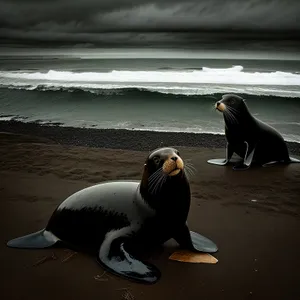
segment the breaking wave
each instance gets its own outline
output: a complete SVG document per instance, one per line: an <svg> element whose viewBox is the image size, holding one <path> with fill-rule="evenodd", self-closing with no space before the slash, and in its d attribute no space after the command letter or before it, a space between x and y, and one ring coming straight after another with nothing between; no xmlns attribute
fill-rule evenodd
<svg viewBox="0 0 300 300"><path fill-rule="evenodd" d="M146 71L122 71L114 70L110 72L83 72L61 71L51 70L47 72L11 71L0 71L0 87L4 88L47 91L67 91L72 92L79 90L98 94L109 93L116 93L130 89L167 94L182 95L203 95L228 92L256 95L290 97L300 97L300 74L279 71L273 72L245 72L242 66L232 66L234 67L219 69L202 67L202 69L186 70L168 70Z"/></svg>

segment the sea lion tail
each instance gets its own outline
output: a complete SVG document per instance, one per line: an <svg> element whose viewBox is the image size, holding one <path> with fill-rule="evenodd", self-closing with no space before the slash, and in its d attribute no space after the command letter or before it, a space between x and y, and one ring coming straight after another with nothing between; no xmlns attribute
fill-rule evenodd
<svg viewBox="0 0 300 300"><path fill-rule="evenodd" d="M37 232L29 234L28 235L13 239L7 242L7 246L10 247L15 248L36 249L47 248L52 246L58 242L59 240L55 235L48 231L44 229Z"/></svg>

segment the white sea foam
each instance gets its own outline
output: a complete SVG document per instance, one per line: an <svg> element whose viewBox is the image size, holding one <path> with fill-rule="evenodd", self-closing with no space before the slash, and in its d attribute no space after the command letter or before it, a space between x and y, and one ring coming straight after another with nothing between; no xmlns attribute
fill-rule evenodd
<svg viewBox="0 0 300 300"><path fill-rule="evenodd" d="M278 87L264 86L238 85L234 86L230 85L214 85L200 84L196 87L188 86L163 86L152 84L126 84L128 83L106 84L72 83L63 83L59 82L55 83L35 83L31 85L27 83L13 83L10 79L6 83L0 80L0 87L5 87L11 89L50 91L54 91L65 90L71 92L75 90L80 90L94 94L107 95L111 95L122 94L124 89L138 89L143 91L156 92L164 94L192 96L199 95L207 95L219 93L231 93L255 95L268 96L291 97L300 97L300 88L297 86L282 86Z"/></svg>
<svg viewBox="0 0 300 300"><path fill-rule="evenodd" d="M273 72L253 72L255 73L244 72L242 66L233 66L232 68L222 69L203 68L202 70L178 71L127 71L120 71L114 70L110 72L81 72L59 71L51 70L45 73L39 72L32 73L28 72L12 71L0 71L0 79L8 79L21 80L18 82L29 81L55 83L59 82L64 83L80 83L84 84L93 83L160 83L175 83L180 84L184 83L197 84L223 84L246 85L300 85L300 74L279 71Z"/></svg>
<svg viewBox="0 0 300 300"><path fill-rule="evenodd" d="M110 72L82 72L60 71L51 70L45 73L39 72L13 71L0 71L0 85L30 89L33 89L40 84L50 88L80 88L85 89L134 88L142 88L162 92L178 94L198 94L211 93L210 88L215 93L217 88L206 85L221 85L220 89L231 87L233 92L241 92L241 89L250 89L250 93L277 94L279 89L274 87L285 86L296 87L300 87L300 74L279 71L273 72L244 72L243 66L234 66L230 68L216 69L203 67L203 70L194 70L176 71L172 70L156 71L119 71L115 70ZM296 91L292 90L292 94L299 97L299 90Z"/></svg>
<svg viewBox="0 0 300 300"><path fill-rule="evenodd" d="M16 117L12 116L0 116L0 121L10 121L14 119Z"/></svg>

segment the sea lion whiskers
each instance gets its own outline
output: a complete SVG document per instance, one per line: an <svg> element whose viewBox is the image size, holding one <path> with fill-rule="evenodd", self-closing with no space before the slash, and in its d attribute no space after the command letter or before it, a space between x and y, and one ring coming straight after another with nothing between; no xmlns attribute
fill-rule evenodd
<svg viewBox="0 0 300 300"><path fill-rule="evenodd" d="M161 167L157 169L154 173L149 176L148 181L152 181L154 177L155 178L159 173L160 172L162 172L162 167Z"/></svg>
<svg viewBox="0 0 300 300"><path fill-rule="evenodd" d="M160 177L164 176L165 175L161 172L160 172L155 175L157 176L152 177L151 180L148 181L148 187L151 189L152 186L156 184L156 183Z"/></svg>
<svg viewBox="0 0 300 300"><path fill-rule="evenodd" d="M151 183L148 187L148 190L151 194L156 195L161 189L163 185L163 184L166 180L168 175L164 174L161 172Z"/></svg>
<svg viewBox="0 0 300 300"><path fill-rule="evenodd" d="M193 164L188 162L185 164L185 168L189 176L190 175L196 175L194 174L198 171L197 170L193 165Z"/></svg>
<svg viewBox="0 0 300 300"><path fill-rule="evenodd" d="M230 113L238 125L239 121L237 117L239 115L239 111L238 113L237 109L233 108L234 107L227 106L227 109Z"/></svg>
<svg viewBox="0 0 300 300"><path fill-rule="evenodd" d="M211 107L210 105L210 111L215 111L216 109L216 107L214 103Z"/></svg>
<svg viewBox="0 0 300 300"><path fill-rule="evenodd" d="M166 174L162 171L162 167L161 167L150 176L148 180L148 191L154 194L158 191L159 191L158 186L162 186L162 181L165 182L166 177L167 179L167 174Z"/></svg>
<svg viewBox="0 0 300 300"><path fill-rule="evenodd" d="M189 175L195 175L195 171L188 166L186 166L186 173Z"/></svg>
<svg viewBox="0 0 300 300"><path fill-rule="evenodd" d="M237 109L231 106L226 105L228 106L225 107L233 113L238 115L239 113Z"/></svg>
<svg viewBox="0 0 300 300"><path fill-rule="evenodd" d="M196 175L194 174L198 171L197 170L194 166L192 162L191 164L191 159L187 159L185 162L185 167L187 175L193 175L191 176Z"/></svg>
<svg viewBox="0 0 300 300"><path fill-rule="evenodd" d="M224 116L227 117L228 121L232 124L237 124L239 123L233 112L232 112L230 107L226 107L226 108L223 113L224 113Z"/></svg>
<svg viewBox="0 0 300 300"><path fill-rule="evenodd" d="M227 120L230 124L234 124L234 120L232 114L228 111L225 112L224 110L223 114L226 121Z"/></svg>
<svg viewBox="0 0 300 300"><path fill-rule="evenodd" d="M159 193L163 185L167 179L167 176L169 176L165 174L160 177L159 178L156 185L155 184L154 191L153 190L154 194Z"/></svg>
<svg viewBox="0 0 300 300"><path fill-rule="evenodd" d="M191 177L195 175L194 171L192 170L188 167L186 167L185 170L186 170L185 174L188 180L190 180Z"/></svg>
<svg viewBox="0 0 300 300"><path fill-rule="evenodd" d="M162 169L162 167L160 168L153 173L148 179L148 184L151 184L149 185L153 184L153 181L154 183L157 179L159 177L163 174Z"/></svg>
<svg viewBox="0 0 300 300"><path fill-rule="evenodd" d="M193 161L189 158L185 160L185 164L187 164L192 167L193 167L193 168L196 172L197 170L192 162Z"/></svg>

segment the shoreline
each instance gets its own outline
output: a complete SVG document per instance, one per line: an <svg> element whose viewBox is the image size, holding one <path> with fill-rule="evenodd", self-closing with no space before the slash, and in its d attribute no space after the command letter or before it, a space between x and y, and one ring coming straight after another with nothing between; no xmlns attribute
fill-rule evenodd
<svg viewBox="0 0 300 300"><path fill-rule="evenodd" d="M150 151L156 148L164 146L198 147L207 148L225 148L226 142L225 135L218 134L202 133L171 132L145 131L139 130L113 129L80 128L51 125L44 125L33 122L24 123L19 121L9 120L11 121L0 121L0 132L5 132L39 137L51 141L56 144L62 144L74 146L80 146L113 149L119 149L141 151ZM290 154L300 155L300 143L286 141Z"/></svg>

